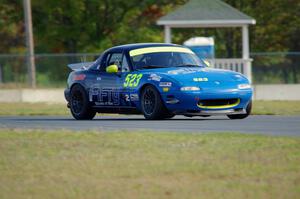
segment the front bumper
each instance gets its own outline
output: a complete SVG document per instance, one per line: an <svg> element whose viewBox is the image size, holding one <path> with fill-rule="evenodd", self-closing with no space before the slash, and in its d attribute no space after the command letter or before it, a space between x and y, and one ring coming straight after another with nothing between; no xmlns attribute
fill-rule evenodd
<svg viewBox="0 0 300 199"><path fill-rule="evenodd" d="M247 114L246 109L228 109L226 110L200 110L196 112L190 111L184 112L182 112L180 113L188 116L203 116L220 115L228 115L243 114Z"/></svg>
<svg viewBox="0 0 300 199"><path fill-rule="evenodd" d="M176 114L195 115L221 115L238 114L242 114L246 113L246 108L252 97L252 90L250 89L244 90L233 89L229 90L219 90L212 92L213 91L207 92L200 91L194 92L184 92L180 91L172 93L165 93L162 97L168 110ZM208 107L210 106L199 106L199 100L217 100L219 99L238 99L238 103L230 105L218 106L219 107L214 106Z"/></svg>

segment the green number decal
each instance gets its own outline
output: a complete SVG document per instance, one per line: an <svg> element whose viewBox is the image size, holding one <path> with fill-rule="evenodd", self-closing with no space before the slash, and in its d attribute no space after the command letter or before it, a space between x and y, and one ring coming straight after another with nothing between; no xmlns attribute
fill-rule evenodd
<svg viewBox="0 0 300 199"><path fill-rule="evenodd" d="M135 79L137 75L138 74L133 74L131 77L131 79L129 83L129 87L135 87L133 86L134 84Z"/></svg>
<svg viewBox="0 0 300 199"><path fill-rule="evenodd" d="M128 74L125 79L123 86L126 87L128 87L130 79L130 78L132 75L133 74Z"/></svg>
<svg viewBox="0 0 300 199"><path fill-rule="evenodd" d="M123 86L126 87L137 87L139 84L141 77L142 79L143 74L128 74L125 79Z"/></svg>
<svg viewBox="0 0 300 199"><path fill-rule="evenodd" d="M133 87L137 87L141 78L142 78L143 74L138 74L136 77L136 79L133 85Z"/></svg>

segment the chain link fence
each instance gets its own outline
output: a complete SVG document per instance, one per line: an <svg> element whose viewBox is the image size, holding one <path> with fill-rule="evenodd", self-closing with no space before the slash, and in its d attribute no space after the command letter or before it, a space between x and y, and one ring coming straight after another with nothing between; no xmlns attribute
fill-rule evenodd
<svg viewBox="0 0 300 199"><path fill-rule="evenodd" d="M293 84L300 83L300 52L291 52L287 53L281 52L276 52L274 53L252 53L250 58L253 58L252 67L253 76L254 84Z"/></svg>
<svg viewBox="0 0 300 199"><path fill-rule="evenodd" d="M66 64L73 63L93 61L101 54L91 53L86 54L35 54L36 72L36 79L38 87L65 87L67 78L70 71ZM27 70L26 59L25 55L0 55L0 71L1 76L0 79L3 87L27 87L28 78L27 74Z"/></svg>
<svg viewBox="0 0 300 199"><path fill-rule="evenodd" d="M300 83L300 52L288 53L280 53L252 53L250 58L253 58L252 66L253 76L253 84L281 84ZM36 54L35 58L36 64L36 71L37 87L65 87L68 74L70 71L66 64L89 61L94 61L101 53L81 53L79 54ZM26 59L25 55L9 54L2 54L0 57L0 87L27 87L27 74Z"/></svg>

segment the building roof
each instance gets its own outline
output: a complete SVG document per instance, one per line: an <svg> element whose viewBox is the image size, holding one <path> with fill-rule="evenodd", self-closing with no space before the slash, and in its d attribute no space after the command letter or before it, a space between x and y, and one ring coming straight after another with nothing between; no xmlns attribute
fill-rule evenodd
<svg viewBox="0 0 300 199"><path fill-rule="evenodd" d="M236 9L224 2L220 0L190 0L189 2L170 13L160 18L157 22L158 25L167 25L173 27L215 27L238 26L250 24L255 24L255 19L247 15Z"/></svg>

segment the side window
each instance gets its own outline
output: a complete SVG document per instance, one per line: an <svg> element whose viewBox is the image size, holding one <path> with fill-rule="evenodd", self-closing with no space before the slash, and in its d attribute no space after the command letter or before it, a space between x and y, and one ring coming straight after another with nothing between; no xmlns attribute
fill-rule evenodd
<svg viewBox="0 0 300 199"><path fill-rule="evenodd" d="M106 67L109 60L111 56L111 54L106 54L103 58L103 59L100 64L100 68L99 68L101 72L105 72L106 71Z"/></svg>
<svg viewBox="0 0 300 199"><path fill-rule="evenodd" d="M128 62L124 54L122 53L111 53L107 54L102 63L100 69L101 72L105 72L107 67L114 64L118 66L118 71L125 72L129 72L130 70Z"/></svg>
<svg viewBox="0 0 300 199"><path fill-rule="evenodd" d="M125 55L124 54L122 61L122 70L120 71L125 72L129 72L130 71L128 63Z"/></svg>
<svg viewBox="0 0 300 199"><path fill-rule="evenodd" d="M107 57L108 58L106 62L106 67L114 64L118 66L120 72L121 68L122 60L122 53L112 53L111 56Z"/></svg>

